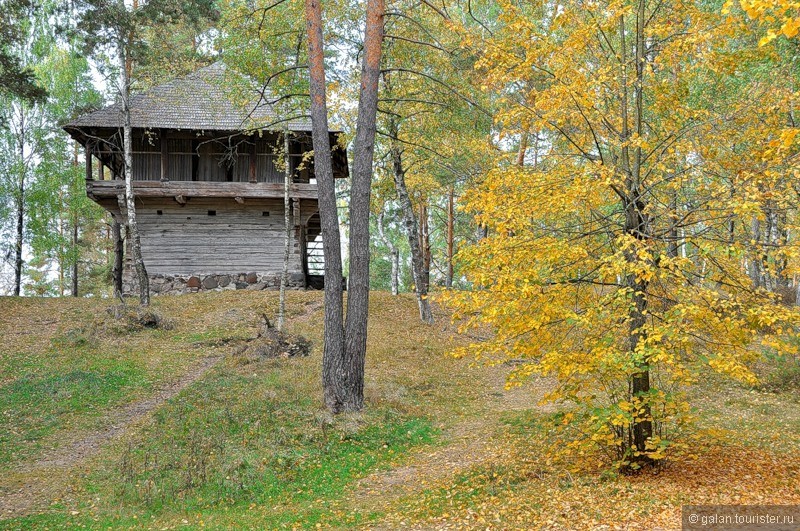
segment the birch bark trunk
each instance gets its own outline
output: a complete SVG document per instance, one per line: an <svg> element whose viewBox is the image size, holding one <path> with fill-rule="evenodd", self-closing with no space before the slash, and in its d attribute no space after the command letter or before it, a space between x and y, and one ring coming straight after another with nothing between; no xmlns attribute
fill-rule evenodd
<svg viewBox="0 0 800 531"><path fill-rule="evenodd" d="M132 130L130 106L130 93L131 75L130 64L122 37L118 45L118 52L122 79L121 98L123 117L123 141L125 192L125 201L128 231L131 239L132 260L138 284L140 305L145 307L150 305L149 279L141 252L141 242L137 220L132 178L133 157L132 152Z"/></svg>

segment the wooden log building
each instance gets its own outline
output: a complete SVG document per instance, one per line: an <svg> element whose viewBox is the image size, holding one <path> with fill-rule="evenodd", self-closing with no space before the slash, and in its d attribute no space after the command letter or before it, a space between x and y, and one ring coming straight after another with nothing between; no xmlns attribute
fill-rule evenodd
<svg viewBox="0 0 800 531"><path fill-rule="evenodd" d="M317 186L314 178L309 119L281 120L252 82L226 68L223 63L217 63L132 97L130 105L133 130L133 155L132 178L143 257L154 293L178 293L208 289L261 289L277 287L283 266L284 240L284 174L279 157L284 157L284 131L289 130L289 157L293 180L290 188L292 231L289 284L294 288L322 287L322 252ZM116 104L77 118L63 128L85 148L87 194L124 225L125 213L118 200L124 194L121 104ZM348 177L346 150L338 144L340 132L331 132L335 178ZM132 262L125 260L124 292L134 292Z"/></svg>

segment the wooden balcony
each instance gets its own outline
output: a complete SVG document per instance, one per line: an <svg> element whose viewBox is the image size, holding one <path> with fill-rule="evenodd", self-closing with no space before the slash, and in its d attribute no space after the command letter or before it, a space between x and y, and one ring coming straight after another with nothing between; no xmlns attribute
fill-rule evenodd
<svg viewBox="0 0 800 531"><path fill-rule="evenodd" d="M284 198L284 185L280 183L207 182L188 181L133 181L134 196L143 198L148 197L174 197L179 201L195 197L212 198L269 199ZM86 183L87 195L92 199L99 202L108 199L115 199L119 194L124 193L124 180L93 180ZM290 187L290 197L298 199L318 199L317 184L294 183Z"/></svg>

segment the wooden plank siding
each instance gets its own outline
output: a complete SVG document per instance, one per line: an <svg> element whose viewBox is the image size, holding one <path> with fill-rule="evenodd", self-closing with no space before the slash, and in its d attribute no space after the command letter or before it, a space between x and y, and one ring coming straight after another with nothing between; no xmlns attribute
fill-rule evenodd
<svg viewBox="0 0 800 531"><path fill-rule="evenodd" d="M256 273L279 273L283 266L284 219L282 200L253 200L240 204L231 199L195 199L182 206L170 199L137 200L137 217L141 238L143 259L150 275L187 275ZM316 202L304 201L300 208L299 225L293 227L289 268L290 272L303 272L302 227L316 211Z"/></svg>

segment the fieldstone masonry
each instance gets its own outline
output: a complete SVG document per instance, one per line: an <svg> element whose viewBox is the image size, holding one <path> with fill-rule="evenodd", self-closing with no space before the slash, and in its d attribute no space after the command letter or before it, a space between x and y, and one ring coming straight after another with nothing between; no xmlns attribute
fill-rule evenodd
<svg viewBox="0 0 800 531"><path fill-rule="evenodd" d="M261 274L253 272L236 274L180 275L150 275L150 290L152 295L174 295L204 291L241 290L279 290L281 274L277 273ZM287 287L291 289L306 289L305 277L303 273L298 271L289 271ZM134 275L127 271L124 277L123 290L126 295L135 295L138 291L137 283Z"/></svg>

